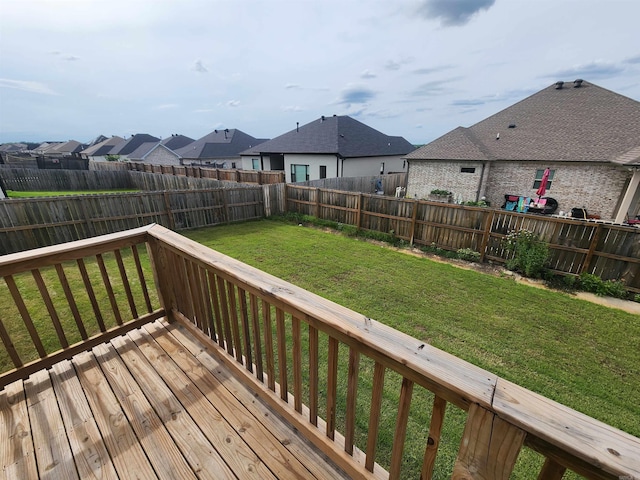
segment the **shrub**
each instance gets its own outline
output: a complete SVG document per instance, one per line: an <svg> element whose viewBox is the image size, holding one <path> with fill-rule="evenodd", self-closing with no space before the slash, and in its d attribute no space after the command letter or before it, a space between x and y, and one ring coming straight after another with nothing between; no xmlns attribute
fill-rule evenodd
<svg viewBox="0 0 640 480"><path fill-rule="evenodd" d="M465 248L457 250L457 256L461 259L466 261L475 262L479 261L481 256L480 252L478 252L470 248Z"/></svg>
<svg viewBox="0 0 640 480"><path fill-rule="evenodd" d="M594 293L601 296L607 296L624 299L628 297L628 294L623 282L618 280L603 280L597 275L586 273L582 273L579 278L579 281L581 289L588 292Z"/></svg>
<svg viewBox="0 0 640 480"><path fill-rule="evenodd" d="M513 255L506 263L507 269L519 272L528 277L535 278L540 278L544 276L549 258L549 250L547 245L539 239L538 235L528 230L524 229L507 235L504 241L504 248Z"/></svg>
<svg viewBox="0 0 640 480"><path fill-rule="evenodd" d="M453 194L450 191L442 189L434 189L430 191L430 194L435 195L447 196Z"/></svg>
<svg viewBox="0 0 640 480"><path fill-rule="evenodd" d="M635 294L634 299L634 301L640 303L640 294Z"/></svg>

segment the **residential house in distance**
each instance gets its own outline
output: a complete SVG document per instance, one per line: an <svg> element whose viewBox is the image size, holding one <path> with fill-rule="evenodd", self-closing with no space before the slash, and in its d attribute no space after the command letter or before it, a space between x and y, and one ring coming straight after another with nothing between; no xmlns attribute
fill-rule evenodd
<svg viewBox="0 0 640 480"><path fill-rule="evenodd" d="M409 197L426 198L433 189L449 190L461 201L477 201L483 197L499 208L505 202L505 194L535 198L545 169L550 169L546 195L558 201L558 211L570 212L574 208L585 208L588 214L621 222L640 213L640 102L582 80L571 82L558 82L468 128L459 127L406 156L409 163L407 193Z"/></svg>
<svg viewBox="0 0 640 480"><path fill-rule="evenodd" d="M130 154L145 143L154 143L160 142L161 139L148 134L134 134L127 140L113 147L108 153L110 155L118 155L120 160L127 160Z"/></svg>
<svg viewBox="0 0 640 480"><path fill-rule="evenodd" d="M209 166L217 168L241 168L241 152L266 141L266 139L258 139L237 129L217 129L212 132L182 148L178 148L175 152L181 157L183 165L190 165Z"/></svg>
<svg viewBox="0 0 640 480"><path fill-rule="evenodd" d="M312 122L294 129L269 141L242 152L242 169L274 170L285 170L286 182L294 182L337 177L366 176L402 172L406 170L406 161L402 158L414 149L413 145L402 137L386 135L348 116L335 116L329 117L323 116Z"/></svg>
<svg viewBox="0 0 640 480"><path fill-rule="evenodd" d="M176 134L157 142L146 142L142 144L135 150L128 155L129 161L147 163L161 165L181 165L181 157L175 151L188 145L194 142L194 140L183 135Z"/></svg>
<svg viewBox="0 0 640 480"><path fill-rule="evenodd" d="M117 146L125 143L125 141L122 137L116 136L112 136L112 137L98 142L81 151L80 153L83 158L93 161L107 161L106 157L112 149Z"/></svg>

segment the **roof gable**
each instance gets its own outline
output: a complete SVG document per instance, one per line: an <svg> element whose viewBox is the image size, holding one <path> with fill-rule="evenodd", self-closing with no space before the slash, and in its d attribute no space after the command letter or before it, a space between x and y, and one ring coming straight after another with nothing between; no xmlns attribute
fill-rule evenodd
<svg viewBox="0 0 640 480"><path fill-rule="evenodd" d="M556 161L612 161L640 145L640 102L621 95L585 81L577 82L566 82L562 85L554 84L483 120L467 129L489 159ZM447 158L448 151L466 152L466 160L473 156L463 136L452 137L454 131L420 148L409 157L415 159L436 159ZM442 139L449 136L450 145Z"/></svg>
<svg viewBox="0 0 640 480"><path fill-rule="evenodd" d="M139 147L144 143L153 142L153 143L161 141L156 137L152 136L148 134L135 134L128 140L121 144L116 145L109 153L113 155L127 155L131 153Z"/></svg>

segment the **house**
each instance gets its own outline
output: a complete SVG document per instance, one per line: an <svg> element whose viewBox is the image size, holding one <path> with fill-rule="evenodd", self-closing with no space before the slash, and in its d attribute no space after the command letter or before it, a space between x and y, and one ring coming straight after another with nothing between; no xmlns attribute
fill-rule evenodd
<svg viewBox="0 0 640 480"><path fill-rule="evenodd" d="M468 128L459 127L406 156L409 163L407 193L409 197L424 198L434 189L452 191L454 197L462 201L477 201L484 197L495 206L503 205L507 194L535 198L544 171L548 168L550 172L546 195L559 201L558 211L570 212L572 208L584 208L590 214L619 222L640 213L640 102L582 80L571 82L558 82L491 116Z"/></svg>
<svg viewBox="0 0 640 480"><path fill-rule="evenodd" d="M43 154L46 157L64 157L79 156L80 152L86 148L86 145L74 140L69 140L69 141L56 144L47 149Z"/></svg>
<svg viewBox="0 0 640 480"><path fill-rule="evenodd" d="M240 168L241 164L241 159L240 152L255 146L266 141L266 139L258 139L237 129L217 129L212 132L186 146L174 150L182 159L182 165L210 165L219 168Z"/></svg>
<svg viewBox="0 0 640 480"><path fill-rule="evenodd" d="M135 150L128 155L128 160L136 162L141 162L160 165L181 165L181 157L174 151L195 142L194 140L183 135L176 134L157 142L146 142L142 144Z"/></svg>
<svg viewBox="0 0 640 480"><path fill-rule="evenodd" d="M157 143L161 139L148 134L134 134L127 140L114 146L108 153L110 155L115 155L119 156L120 160L124 160L128 159L130 154L138 148L144 143Z"/></svg>
<svg viewBox="0 0 640 480"><path fill-rule="evenodd" d="M402 137L388 136L348 116L335 116L329 117L323 116L316 120L243 152L242 157L243 169L270 170L284 170L287 182L292 182L337 177L363 176L406 171L406 162L402 158L414 149L413 145Z"/></svg>
<svg viewBox="0 0 640 480"><path fill-rule="evenodd" d="M88 159L94 161L107 161L107 156L113 148L119 145L123 145L126 141L121 137L117 136L113 136L107 139L106 138L88 147L80 152L82 158Z"/></svg>

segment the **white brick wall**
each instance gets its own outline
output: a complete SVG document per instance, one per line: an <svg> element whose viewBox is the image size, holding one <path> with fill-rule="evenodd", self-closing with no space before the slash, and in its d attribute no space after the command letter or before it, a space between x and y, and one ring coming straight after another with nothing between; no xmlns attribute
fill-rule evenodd
<svg viewBox="0 0 640 480"><path fill-rule="evenodd" d="M576 163L504 162L496 161L491 163L484 194L493 206L500 207L504 202L504 194L536 196L533 186L536 170L548 167L556 172L550 190L544 195L555 199L559 202L558 211L570 212L572 207L585 207L589 214L595 214L604 219L613 219L614 212L627 181L631 176L631 172L611 164L603 163ZM410 197L427 198L431 189L448 189L464 201L476 199L482 167L482 162L440 161L410 162L407 193ZM476 167L475 174L462 174L459 169L464 166Z"/></svg>

